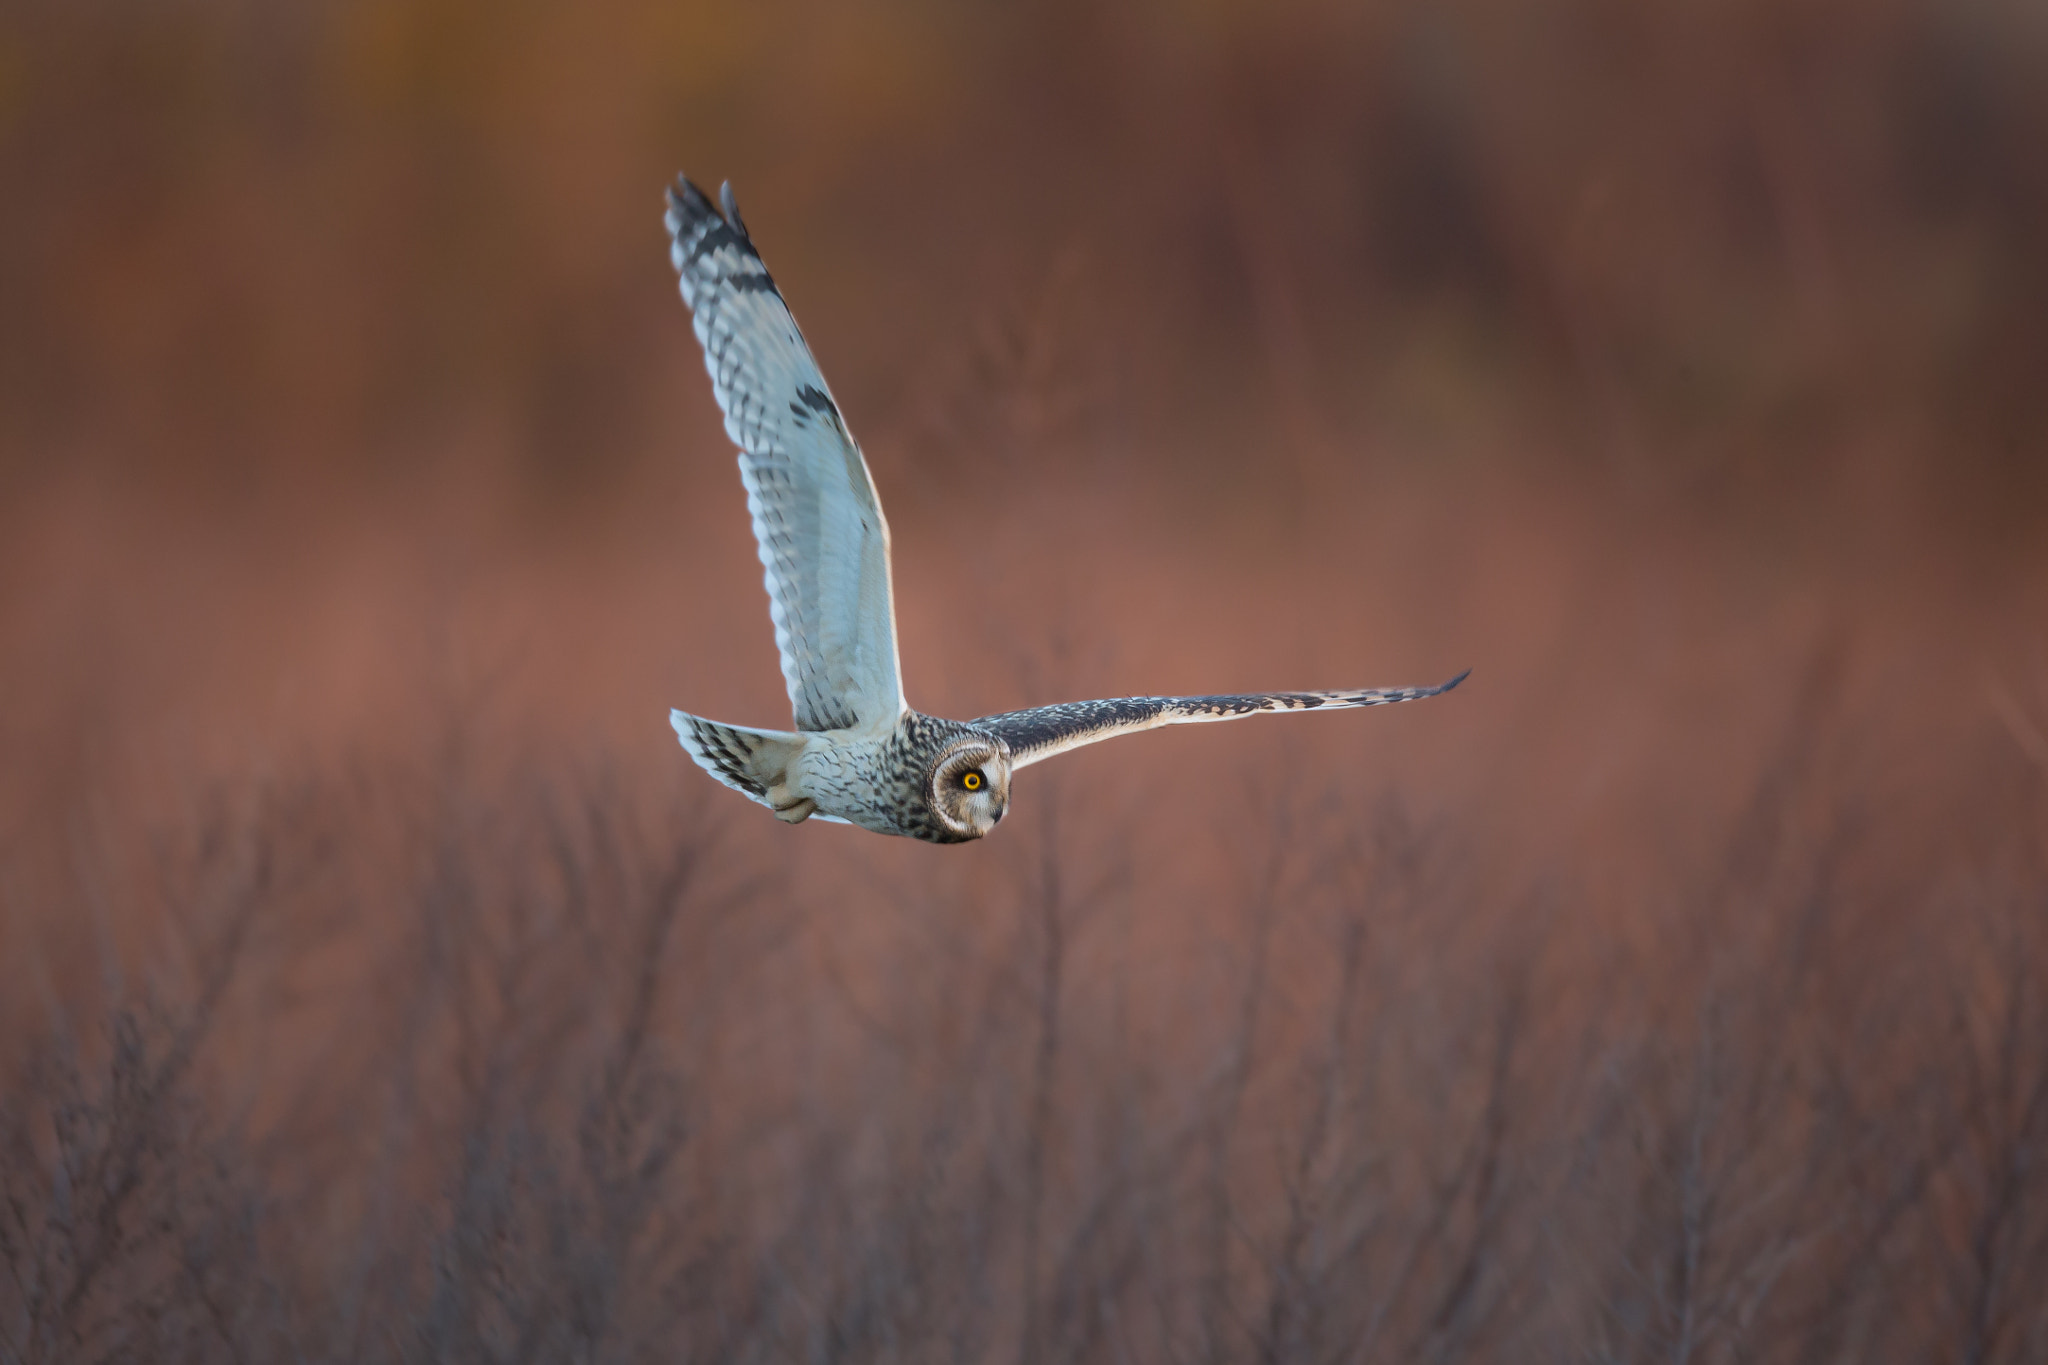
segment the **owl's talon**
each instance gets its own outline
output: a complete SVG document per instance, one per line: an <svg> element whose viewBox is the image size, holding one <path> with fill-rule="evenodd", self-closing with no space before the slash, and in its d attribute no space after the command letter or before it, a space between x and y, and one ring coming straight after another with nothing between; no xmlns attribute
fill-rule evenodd
<svg viewBox="0 0 2048 1365"><path fill-rule="evenodd" d="M789 804L773 807L776 818L791 824L799 824L811 816L817 808L814 800L808 797L803 797Z"/></svg>

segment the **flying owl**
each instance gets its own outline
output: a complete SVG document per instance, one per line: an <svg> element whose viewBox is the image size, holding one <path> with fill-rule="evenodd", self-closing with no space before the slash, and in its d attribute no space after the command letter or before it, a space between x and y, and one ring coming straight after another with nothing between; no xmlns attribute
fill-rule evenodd
<svg viewBox="0 0 2048 1365"><path fill-rule="evenodd" d="M888 528L868 467L810 351L746 231L728 183L717 206L685 178L667 194L671 254L739 464L765 577L778 651L794 713L794 731L751 730L672 710L671 721L683 748L713 777L795 824L812 817L943 844L979 840L1003 820L1015 771L1079 746L1169 724L1222 721L1263 713L1373 706L1432 696L1455 687L1466 674L1434 687L1182 697L1131 697L1059 704L958 721L924 715L906 704L898 661Z"/></svg>

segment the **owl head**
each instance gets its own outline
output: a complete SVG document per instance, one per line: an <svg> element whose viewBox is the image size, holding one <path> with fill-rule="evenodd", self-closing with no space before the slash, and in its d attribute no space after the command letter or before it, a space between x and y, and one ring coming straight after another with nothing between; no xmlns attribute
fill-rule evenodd
<svg viewBox="0 0 2048 1365"><path fill-rule="evenodd" d="M929 773L928 802L947 834L958 840L978 839L989 833L1004 816L1009 799L1011 768L1007 747L998 739L973 734L958 739L940 752Z"/></svg>

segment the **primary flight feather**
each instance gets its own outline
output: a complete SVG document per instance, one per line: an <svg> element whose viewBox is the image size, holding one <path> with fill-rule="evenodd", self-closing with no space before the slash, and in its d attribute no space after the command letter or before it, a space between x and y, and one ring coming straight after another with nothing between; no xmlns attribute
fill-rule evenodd
<svg viewBox="0 0 2048 1365"><path fill-rule="evenodd" d="M814 817L947 844L981 838L1004 817L1014 770L1085 744L1168 724L1220 721L1266 712L1374 706L1431 696L1458 686L1465 673L1435 687L1188 697L1138 697L1058 704L960 722L923 715L906 705L898 660L887 522L864 458L739 215L729 184L716 205L685 178L667 196L671 253L729 435L736 445L796 730L784 733L727 725L673 710L670 719L685 750L711 775L795 823Z"/></svg>

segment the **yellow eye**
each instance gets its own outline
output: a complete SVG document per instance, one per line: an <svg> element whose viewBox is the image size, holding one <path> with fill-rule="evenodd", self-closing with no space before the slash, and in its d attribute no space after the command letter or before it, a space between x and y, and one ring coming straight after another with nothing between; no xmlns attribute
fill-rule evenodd
<svg viewBox="0 0 2048 1365"><path fill-rule="evenodd" d="M983 785L983 779L980 773L976 771L970 771L962 779L963 786L970 791L978 790Z"/></svg>

